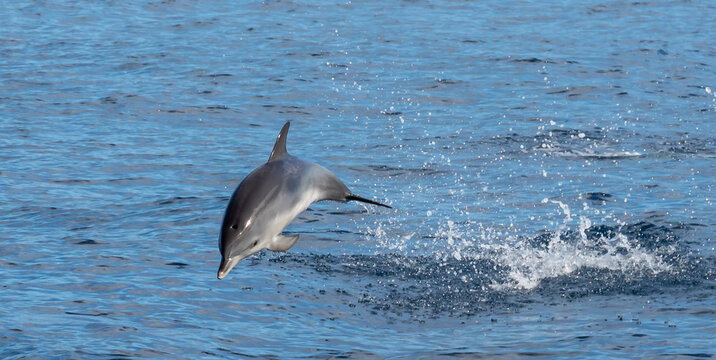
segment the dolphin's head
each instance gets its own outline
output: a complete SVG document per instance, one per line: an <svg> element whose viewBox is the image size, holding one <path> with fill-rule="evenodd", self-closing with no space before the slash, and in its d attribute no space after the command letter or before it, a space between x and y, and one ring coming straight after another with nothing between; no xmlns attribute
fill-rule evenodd
<svg viewBox="0 0 716 360"><path fill-rule="evenodd" d="M233 268L241 260L259 251L264 248L258 238L251 237L250 234L226 235L225 236L223 231L219 241L219 245L222 257L219 269L217 275L218 279L223 279Z"/></svg>
<svg viewBox="0 0 716 360"><path fill-rule="evenodd" d="M221 232L219 239L219 247L222 258L217 275L218 279L223 279L239 261L259 251L264 248L261 236L257 235L250 216L226 216L222 225Z"/></svg>

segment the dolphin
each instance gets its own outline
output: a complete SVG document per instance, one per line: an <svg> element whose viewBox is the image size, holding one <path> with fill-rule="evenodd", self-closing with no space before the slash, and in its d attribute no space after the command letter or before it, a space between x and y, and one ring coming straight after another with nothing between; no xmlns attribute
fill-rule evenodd
<svg viewBox="0 0 716 360"><path fill-rule="evenodd" d="M287 251L297 242L299 235L286 235L280 234L286 226L312 203L325 200L333 200L343 202L353 200L390 208L390 206L355 195L332 172L317 164L302 160L289 154L286 149L286 143L290 122L286 122L279 134L267 163L257 168L246 177L235 190L225 211L219 241L219 249L222 257L217 276L221 281L239 261L265 248L274 251Z"/></svg>

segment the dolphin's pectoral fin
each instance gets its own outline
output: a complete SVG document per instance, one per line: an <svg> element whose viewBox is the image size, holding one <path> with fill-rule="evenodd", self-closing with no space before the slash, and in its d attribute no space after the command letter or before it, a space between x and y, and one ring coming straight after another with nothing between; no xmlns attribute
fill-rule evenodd
<svg viewBox="0 0 716 360"><path fill-rule="evenodd" d="M299 235L295 235L289 236L279 234L275 236L273 240L268 247L268 249L273 251L282 252L286 251L295 245L295 244L299 238Z"/></svg>

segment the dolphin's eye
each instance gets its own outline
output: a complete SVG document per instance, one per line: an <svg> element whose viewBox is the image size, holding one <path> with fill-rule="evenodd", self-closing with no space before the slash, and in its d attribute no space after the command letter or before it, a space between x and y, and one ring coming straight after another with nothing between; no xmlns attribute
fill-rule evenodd
<svg viewBox="0 0 716 360"><path fill-rule="evenodd" d="M258 242L258 240L256 240L255 242L254 240L253 247L257 246Z"/></svg>
<svg viewBox="0 0 716 360"><path fill-rule="evenodd" d="M231 226L232 229L236 229L239 227L235 224Z"/></svg>

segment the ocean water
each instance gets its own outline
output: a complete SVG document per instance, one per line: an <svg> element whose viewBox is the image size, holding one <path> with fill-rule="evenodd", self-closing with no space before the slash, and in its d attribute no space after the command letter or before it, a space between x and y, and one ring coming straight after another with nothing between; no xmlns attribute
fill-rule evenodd
<svg viewBox="0 0 716 360"><path fill-rule="evenodd" d="M10 1L0 3L0 285L0 359L67 358L394 358L706 358L716 356L716 216L713 190L716 173L716 3L709 1L548 1L255 2L167 0L126 3L117 1ZM302 238L286 253L263 252L241 262L224 281L217 280L219 226L230 195L244 176L267 160L280 127L292 120L287 149L294 155L327 166L357 194L392 204L393 210L355 203L315 203L285 230Z"/></svg>

